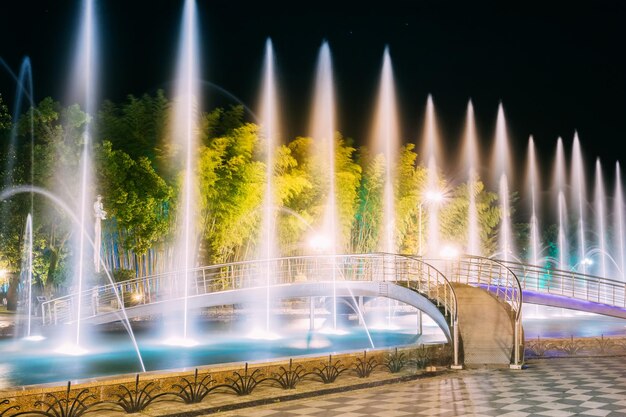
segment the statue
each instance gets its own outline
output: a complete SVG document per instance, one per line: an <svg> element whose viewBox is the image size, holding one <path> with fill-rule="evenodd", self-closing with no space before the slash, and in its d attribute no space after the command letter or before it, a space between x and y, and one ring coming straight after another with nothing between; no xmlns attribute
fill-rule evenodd
<svg viewBox="0 0 626 417"><path fill-rule="evenodd" d="M102 196L98 194L96 202L93 204L94 210L95 226L94 235L94 260L96 274L100 272L101 233L101 220L106 219L106 211L103 210Z"/></svg>

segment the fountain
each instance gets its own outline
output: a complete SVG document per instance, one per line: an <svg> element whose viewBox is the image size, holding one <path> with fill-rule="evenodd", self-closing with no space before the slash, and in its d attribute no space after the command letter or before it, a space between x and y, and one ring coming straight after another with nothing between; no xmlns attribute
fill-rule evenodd
<svg viewBox="0 0 626 417"><path fill-rule="evenodd" d="M41 336L36 336L32 334L33 301L33 254L32 256L33 244L32 217L29 213L27 217L24 235L24 239L22 259L23 259L21 271L22 275L20 280L26 289L24 292L23 303L26 307L22 313L26 316L26 327L25 338L32 340L41 340Z"/></svg>
<svg viewBox="0 0 626 417"><path fill-rule="evenodd" d="M379 246L385 253L395 253L397 246L395 232L395 188L396 174L395 169L398 156L396 151L399 147L399 137L393 71L388 47L386 47L383 54L383 61L378 93L377 102L371 141L373 149L376 153L382 153L384 160L384 169L382 199L382 219L379 237ZM390 299L387 303L387 319L386 326L390 328L393 311L392 303Z"/></svg>
<svg viewBox="0 0 626 417"><path fill-rule="evenodd" d="M326 194L326 201L324 213L322 217L321 238L325 240L324 244L318 245L319 251L332 255L337 255L338 231L338 220L336 187L335 180L336 176L335 167L335 117L334 94L331 57L328 43L324 42L320 48L315 85L311 127L312 137L316 144L317 159L323 167L322 171L328 176L324 180L324 186ZM337 299L336 290L337 270L333 257L332 273L333 288L332 301L332 321L333 329L337 331Z"/></svg>
<svg viewBox="0 0 626 417"><path fill-rule="evenodd" d="M616 221L618 227L615 245L617 249L619 264L619 269L618 274L621 278L622 282L626 282L626 261L624 239L624 198L621 177L621 171L619 161L616 162L615 175L614 208L613 208Z"/></svg>
<svg viewBox="0 0 626 417"><path fill-rule="evenodd" d="M572 154L572 183L573 199L576 203L578 211L578 220L577 224L578 234L578 252L580 273L586 274L587 261L585 223L585 213L584 206L586 198L583 159L578 135L576 131L574 135Z"/></svg>
<svg viewBox="0 0 626 417"><path fill-rule="evenodd" d="M437 165L438 145L439 141L437 132L435 114L433 100L430 94L427 99L426 112L426 119L424 137L424 157L428 168L425 195L427 200L433 200L433 196L440 194L439 177L437 170ZM434 201L429 206L427 235L428 243L426 255L431 255L438 256L440 243L439 232L439 208L438 201ZM436 200L440 200L437 196Z"/></svg>
<svg viewBox="0 0 626 417"><path fill-rule="evenodd" d="M173 123L171 135L180 152L175 156L174 165L182 167L183 175L180 199L182 203L178 215L178 226L179 233L175 250L177 260L173 266L173 270L178 272L176 287L182 286L182 294L178 295L182 304L182 328L175 326L182 330L182 334L174 334L165 342L172 345L195 346L196 342L189 335L189 314L188 301L190 293L191 270L195 265L195 259L197 248L194 223L197 217L197 184L196 171L198 109L199 104L198 69L200 65L197 41L196 7L194 0L185 0L180 35L179 52L177 64L176 81L174 96Z"/></svg>
<svg viewBox="0 0 626 417"><path fill-rule="evenodd" d="M514 248L512 236L510 200L510 195L508 181L508 176L512 169L508 144L508 138L504 113L502 103L499 103L496 124L496 128L495 149L493 155L493 171L497 176L496 180L498 184L500 202L501 220L499 235L499 250L497 258L500 258L506 261L510 260L511 256L514 252Z"/></svg>
<svg viewBox="0 0 626 417"><path fill-rule="evenodd" d="M556 200L558 216L558 242L559 264L559 269L563 270L567 270L569 265L568 256L567 237L567 225L566 212L567 214L566 202L564 193L565 183L565 159L562 139L558 137L557 144L557 149L554 175L555 181L554 185L557 193L557 202Z"/></svg>
<svg viewBox="0 0 626 417"><path fill-rule="evenodd" d="M113 215L105 215L105 206L94 206L96 191L106 193L96 185L92 153L98 144L92 117L99 113L96 104L96 12L93 0L85 0L77 53L76 100L87 115L75 170L54 175L56 180L65 175L73 194L31 186L16 186L12 176L15 166L8 166L0 199L4 200L20 194L42 195L72 219L74 265L70 274L76 279L68 293L75 294L72 325L41 330L50 341L47 347L30 342L39 332L33 301L34 265L42 253L33 253L37 230L30 208L26 217L23 248L21 312L27 319L16 332L31 338L28 342L18 339L6 343L8 377L0 365L0 384L39 383L148 369L152 370L322 352L416 342L420 337L390 330L412 313L415 327L414 310L401 317L398 303L386 302L386 332L371 333L365 324L364 304L373 305L377 302L340 293L342 282L363 265L342 265L340 252L350 247L348 225L353 220L340 217L342 181L336 165L338 148L337 115L331 54L328 42L323 42L319 52L309 130L318 167L321 201L303 217L301 207L281 207L287 199L278 197L282 190L277 165L277 152L292 151L281 146L280 111L273 44L268 38L265 44L258 132L254 163L264 164L262 214L242 264L254 257L262 265L235 276L227 265L218 274L225 289L252 290L252 297L241 305L254 315L258 348L250 349L250 323L236 322L234 312L227 323L194 318L210 312L199 305L198 274L201 232L199 225L198 153L212 138L199 139L205 117L200 89L200 50L197 12L194 0L185 0L182 18L170 128L166 135L172 146L172 165L179 193L172 205L172 256L169 267L168 296L154 302L169 306L151 312L172 326L167 340L158 333L159 319L129 320L125 304L135 301L120 294L131 286L145 292L163 290L146 281L118 284L105 267L106 284L116 289L115 298L105 307L118 306L119 321L103 332L94 325L88 334L86 321L100 305L95 302L87 304L85 293L97 300L99 287L88 288L103 262L98 255L99 225L115 227ZM516 237L512 225L520 220L511 197L516 179L509 154L509 140L502 102L498 107L492 168L495 177L491 186L498 191L498 206L487 201L479 184L480 155L473 103L468 101L464 133L463 178L455 183L444 178L438 167L443 161L433 99L427 97L421 164L427 179L418 178L406 220L397 215L400 138L394 79L389 49L385 47L371 134L371 148L355 154L366 158L371 154L380 171L380 188L359 188L353 195L373 191L381 202L371 229L376 230L377 249L391 254L399 252L405 237L396 232L400 221L411 222L406 239L419 240L417 255L440 255L440 232L448 214L435 203L442 200L441 183L464 192L446 195L467 218L460 222L459 240L470 255L481 255L498 238L494 258L506 261L518 260L526 250L526 262L553 269L591 271L590 256L596 256L598 275L625 280L624 209L620 167L617 163L613 206L609 205L600 163L596 161L594 207L586 199L582 156L577 133L574 137L569 184L563 140L558 138L553 186L556 191L549 196L551 209L542 210L540 177L534 138L529 137L525 196L530 204L528 247L515 248ZM332 283L325 297L329 329L316 329L315 303L311 302L310 328L301 324L302 319L272 315L286 274L280 258L278 210L292 214L317 232L317 253L308 257L316 262L318 269L304 267L306 260L288 267L302 282L315 274ZM18 119L23 96L33 103L30 60L25 59L20 70L14 120ZM549 219L540 217L547 211L557 220L557 242L541 241L541 227L548 227ZM82 355L79 359L51 353L65 339L49 337L68 328L72 341L59 352ZM544 260L541 247L555 243L559 252L558 266ZM371 266L389 274L397 273L392 255L383 255L381 264ZM337 319L340 302L353 309L340 332ZM500 216L498 230L481 221L485 211ZM584 223L592 208L595 213L593 235ZM12 156L18 136L14 126L8 153ZM422 219L422 206L429 202L425 228ZM576 228L576 239L568 238L568 224ZM612 236L604 230L613 218L615 226ZM536 290L543 283L535 276ZM293 307L300 314L309 308ZM145 366L138 346L147 358ZM280 337L275 334L280 319ZM236 283L226 289L226 281ZM96 234L90 234L95 221ZM31 171L35 164L31 153ZM354 157L355 165L363 162Z"/></svg>
<svg viewBox="0 0 626 417"><path fill-rule="evenodd" d="M396 119L396 103L392 65L388 47L384 50L382 69L378 92L377 102L371 141L374 151L383 153L385 166L384 177L383 194L382 233L380 233L380 248L384 251L390 253L395 252L396 247L394 230L395 220L394 184L395 178L395 173L394 169L397 158L397 149L399 145L398 123Z"/></svg>
<svg viewBox="0 0 626 417"><path fill-rule="evenodd" d="M274 154L278 144L278 116L277 97L274 67L274 54L271 40L267 39L265 46L265 52L263 76L263 87L261 97L261 137L265 139L266 179L263 201L263 213L259 259L265 259L265 302L264 327L266 337L271 337L270 326L271 286L273 282L273 259L277 257L275 217L276 195L274 180Z"/></svg>
<svg viewBox="0 0 626 417"><path fill-rule="evenodd" d="M606 207L606 200L601 162L598 157L596 160L594 195L596 216L595 224L597 232L597 245L599 250L600 266L599 275L602 277L608 277L607 272L607 251L605 230L606 224L606 215L605 211Z"/></svg>
<svg viewBox="0 0 626 417"><path fill-rule="evenodd" d="M537 189L538 191L538 172L535 147L533 138L531 135L529 139L528 150L527 186L530 197L531 208L530 227L530 257L529 259L532 265L541 266L539 259L540 250L539 225L537 216L538 202ZM538 278L536 282L538 283Z"/></svg>
<svg viewBox="0 0 626 417"><path fill-rule="evenodd" d="M476 132L473 106L470 99L467 106L464 149L465 157L465 162L467 166L468 177L467 184L469 198L468 211L467 253L473 255L481 255L480 242L480 230L478 222L478 217L476 197L476 184L478 180L477 168L479 165L477 143L477 136Z"/></svg>

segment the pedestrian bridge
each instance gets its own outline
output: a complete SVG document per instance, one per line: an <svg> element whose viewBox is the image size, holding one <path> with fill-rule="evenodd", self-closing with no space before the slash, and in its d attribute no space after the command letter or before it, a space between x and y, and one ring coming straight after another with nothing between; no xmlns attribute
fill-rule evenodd
<svg viewBox="0 0 626 417"><path fill-rule="evenodd" d="M139 317L153 316L167 312L246 303L272 306L275 299L310 298L324 297L330 314L336 313L340 300L355 308L370 299L383 297L409 305L431 317L454 347L454 361L458 365L459 329L459 300L454 289L461 285L481 288L505 305L512 324L511 363L519 366L523 342L521 323L521 307L523 302L578 310L626 318L625 287L621 282L569 272L549 270L534 266L473 256L463 256L452 259L424 259L419 257L380 253L359 255L305 256L231 263L149 276L93 288L47 301L40 306L44 325L77 322L76 308L80 303L81 323L99 324ZM311 318L314 313L311 300ZM470 327L466 319L466 331Z"/></svg>

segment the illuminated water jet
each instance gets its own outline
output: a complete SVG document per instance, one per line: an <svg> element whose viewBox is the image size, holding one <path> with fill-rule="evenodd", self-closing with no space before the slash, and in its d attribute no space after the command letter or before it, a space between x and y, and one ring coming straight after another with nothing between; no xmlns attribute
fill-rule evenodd
<svg viewBox="0 0 626 417"><path fill-rule="evenodd" d="M565 159L562 139L558 137L557 144L557 150L554 177L557 194L557 203L558 233L559 268L562 270L569 270L567 256L568 250L566 242L567 242L567 225L566 212L567 214L565 195L564 197L565 187Z"/></svg>
<svg viewBox="0 0 626 417"><path fill-rule="evenodd" d="M325 208L323 216L322 234L317 235L316 249L320 252L332 255L337 254L338 235L340 231L338 222L336 186L335 157L335 113L332 62L328 43L324 42L320 49L318 60L315 85L311 127L312 137L315 141L314 148L317 153L317 159L322 167L321 172L325 174L324 185L327 193ZM337 273L334 256L332 260L333 304L332 312L333 328L337 328L337 306L336 285Z"/></svg>
<svg viewBox="0 0 626 417"><path fill-rule="evenodd" d="M267 39L265 46L264 64L263 68L261 102L261 124L260 135L265 143L266 180L263 201L263 208L260 253L259 259L265 259L264 284L264 307L265 311L264 320L265 333L270 334L271 287L273 280L274 264L271 260L277 257L275 216L276 194L274 180L274 170L275 166L274 155L278 143L279 131L277 95L276 89L274 53L271 40Z"/></svg>
<svg viewBox="0 0 626 417"><path fill-rule="evenodd" d="M605 230L606 226L606 209L605 204L606 198L601 163L599 158L597 157L595 167L595 189L594 194L596 217L596 227L598 239L598 246L600 253L600 276L607 277L607 250Z"/></svg>
<svg viewBox="0 0 626 417"><path fill-rule="evenodd" d="M468 173L467 186L469 198L467 225L467 248L466 253L474 255L481 255L480 242L480 232L476 199L476 188L478 179L477 168L479 166L477 144L477 137L475 125L474 110L471 100L467 104L467 109L464 146L465 160Z"/></svg>
<svg viewBox="0 0 626 417"><path fill-rule="evenodd" d="M512 165L510 159L510 155L508 147L508 138L505 118L502 103L500 103L498 108L496 127L495 153L494 151L492 165L497 178L500 202L501 218L499 236L499 254L502 259L506 261L510 260L511 254L515 252L512 237L510 199L508 180L508 176L512 169Z"/></svg>
<svg viewBox="0 0 626 417"><path fill-rule="evenodd" d="M619 268L622 282L626 282L626 262L624 236L624 199L622 182L621 177L621 170L619 161L617 161L615 169L615 178L614 207L614 211L618 227L618 232L616 245L618 249Z"/></svg>
<svg viewBox="0 0 626 417"><path fill-rule="evenodd" d="M382 153L384 157L385 169L383 191L383 206L381 244L382 250L388 253L396 253L395 230L395 208L394 195L395 171L399 141L398 126L393 72L388 46L384 51L382 68L377 101L372 141L375 151Z"/></svg>
<svg viewBox="0 0 626 417"><path fill-rule="evenodd" d="M427 99L426 112L426 119L424 136L425 148L424 154L427 162L427 169L426 192L425 191L426 200L432 200L427 194L440 192L438 169L436 160L439 139L438 138L435 114L433 100L430 94ZM436 201L430 201L428 212L427 244L426 254L430 254L436 256L439 249L439 206Z"/></svg>
<svg viewBox="0 0 626 417"><path fill-rule="evenodd" d="M531 251L530 260L534 266L541 266L539 263L540 241L539 236L539 224L537 216L538 205L537 190L539 189L538 182L539 180L535 146L533 137L530 135L528 146L528 158L527 181L530 194L531 204L530 231L530 247ZM538 277L535 277L538 284Z"/></svg>
<svg viewBox="0 0 626 417"><path fill-rule="evenodd" d="M578 215L577 227L578 241L578 252L580 273L586 274L586 262L583 262L587 256L586 250L585 221L585 212L584 207L586 200L583 159L578 134L575 132L572 151L572 169L571 173L572 179L572 189L574 193L573 200L577 203Z"/></svg>
<svg viewBox="0 0 626 417"><path fill-rule="evenodd" d="M78 293L82 293L86 273L85 268L88 264L86 253L86 242L88 238L85 226L92 223L89 209L92 199L93 164L91 158L92 124L88 118L83 134L83 140L82 155L79 163L80 175L80 193L78 198L79 204L79 227L76 231L78 238L78 255L76 259L76 281ZM77 70L80 75L78 79L80 85L76 87L83 92L82 104L88 117L92 117L96 115L95 98L95 37L94 0L84 0L83 4L82 27L80 32L77 65ZM82 303L79 296L76 308L75 347L70 354L82 354L80 346L82 310Z"/></svg>
<svg viewBox="0 0 626 417"><path fill-rule="evenodd" d="M182 339L187 339L189 330L188 307L189 288L191 279L190 270L194 267L197 249L194 223L197 217L197 180L196 176L197 134L197 128L199 117L199 57L197 35L196 6L194 0L185 0L180 35L173 116L174 123L171 137L178 143L181 151L177 158L176 164L182 168L183 175L180 200L182 206L178 215L179 223L179 234L175 250L177 262L175 268L180 274L177 279L179 285L183 287L182 301L183 307ZM172 340L176 340L179 336L175 336Z"/></svg>

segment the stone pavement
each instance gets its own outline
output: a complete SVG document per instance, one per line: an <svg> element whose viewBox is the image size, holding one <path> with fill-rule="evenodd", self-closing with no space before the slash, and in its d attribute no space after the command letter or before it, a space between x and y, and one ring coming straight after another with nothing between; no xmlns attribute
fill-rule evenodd
<svg viewBox="0 0 626 417"><path fill-rule="evenodd" d="M529 416L626 416L626 357L615 357L587 358L562 358L529 360L525 370L491 369L465 370L430 378L316 397L213 414L220 417L309 417L350 417L373 416L385 417L408 416L471 416L475 417L488 416L524 417Z"/></svg>

